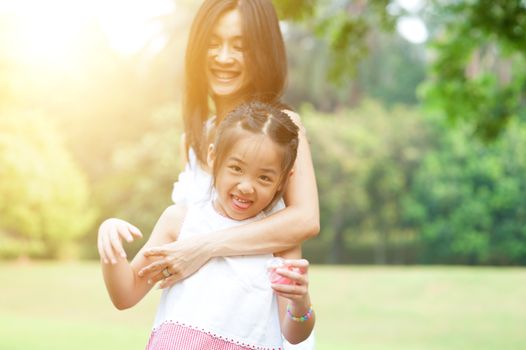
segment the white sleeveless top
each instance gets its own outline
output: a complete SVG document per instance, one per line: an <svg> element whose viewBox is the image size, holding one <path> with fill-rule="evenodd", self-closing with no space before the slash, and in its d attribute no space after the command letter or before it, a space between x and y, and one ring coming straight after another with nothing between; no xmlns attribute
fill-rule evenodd
<svg viewBox="0 0 526 350"><path fill-rule="evenodd" d="M185 167L184 171L179 174L178 181L174 183L172 194L172 199L174 203L188 205L205 202L211 200L212 190L212 178L210 174L200 167L194 151L190 147L188 162ZM315 350L315 337L313 331L309 337L304 341L298 344L292 345L283 338L284 350ZM280 199L268 213L271 214L285 208L284 199Z"/></svg>
<svg viewBox="0 0 526 350"><path fill-rule="evenodd" d="M195 273L172 287L163 291L153 330L149 340L147 349L195 350L252 349L283 349L279 318L277 299L271 287L266 271L266 264L273 254L213 258ZM204 234L260 219L264 214L242 221L237 221L220 215L213 209L211 200L190 205L181 229L178 239L185 240Z"/></svg>

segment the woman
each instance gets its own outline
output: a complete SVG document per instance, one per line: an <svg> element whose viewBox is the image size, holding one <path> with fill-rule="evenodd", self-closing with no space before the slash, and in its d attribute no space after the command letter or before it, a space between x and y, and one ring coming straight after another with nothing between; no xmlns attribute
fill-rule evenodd
<svg viewBox="0 0 526 350"><path fill-rule="evenodd" d="M304 241L315 236L319 230L319 214L316 184L309 147L298 115L286 109L280 101L284 89L287 73L285 50L277 16L270 0L206 0L199 9L191 28L186 52L185 67L185 85L183 99L183 114L185 129L185 149L188 163L174 190L175 205L170 210L178 211L176 207L201 200L210 187L210 177L206 162L206 151L218 125L229 111L242 102L255 98L282 107L300 128L298 150L294 170L284 192L284 208L259 221L211 233L192 240L182 240L147 250L144 256L156 258L154 262L140 271L138 275L154 282L162 280L161 287L168 287L192 274L213 257L260 254L286 251L297 247ZM132 225L119 219L107 219L99 229L100 241L105 242L102 259L105 263L115 263L118 258L126 256L120 240L132 241L134 236L141 236L140 231ZM213 103L216 116L210 117L209 98ZM312 349L312 338L305 343L303 348Z"/></svg>

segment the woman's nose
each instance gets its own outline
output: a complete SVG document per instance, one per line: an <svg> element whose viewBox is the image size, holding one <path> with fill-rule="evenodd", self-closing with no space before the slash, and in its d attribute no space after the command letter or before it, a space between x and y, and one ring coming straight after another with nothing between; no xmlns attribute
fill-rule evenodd
<svg viewBox="0 0 526 350"><path fill-rule="evenodd" d="M214 56L215 61L221 64L228 64L233 62L233 56L231 51L228 45L222 45L218 50L216 53L215 58Z"/></svg>

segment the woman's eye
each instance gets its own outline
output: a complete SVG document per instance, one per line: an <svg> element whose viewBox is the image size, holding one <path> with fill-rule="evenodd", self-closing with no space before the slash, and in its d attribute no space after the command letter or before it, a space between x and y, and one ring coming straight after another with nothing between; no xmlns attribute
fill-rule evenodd
<svg viewBox="0 0 526 350"><path fill-rule="evenodd" d="M245 47L243 44L243 42L239 40L237 40L233 42L232 45L233 48L238 51L244 51Z"/></svg>
<svg viewBox="0 0 526 350"><path fill-rule="evenodd" d="M240 167L235 165L232 165L228 167L230 168L230 169L235 172L241 172L241 168Z"/></svg>

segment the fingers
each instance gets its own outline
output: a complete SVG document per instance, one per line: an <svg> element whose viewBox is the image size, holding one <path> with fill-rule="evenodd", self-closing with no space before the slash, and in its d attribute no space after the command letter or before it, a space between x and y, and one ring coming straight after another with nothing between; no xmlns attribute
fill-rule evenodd
<svg viewBox="0 0 526 350"><path fill-rule="evenodd" d="M104 249L101 236L99 235L98 234L97 243L99 254L104 263L108 265L109 261L104 250Z"/></svg>
<svg viewBox="0 0 526 350"><path fill-rule="evenodd" d="M125 259L127 256L122 243L122 238L128 242L132 242L134 237L142 237L142 234L139 229L123 220L111 218L105 221L100 225L97 243L99 252L104 263L116 264L118 257Z"/></svg>
<svg viewBox="0 0 526 350"><path fill-rule="evenodd" d="M289 279L292 283L294 286L294 284L299 285L308 285L308 278L306 274L302 274L300 270L296 268L291 270L283 268L278 268L277 270L276 268L276 273L281 276Z"/></svg>
<svg viewBox="0 0 526 350"><path fill-rule="evenodd" d="M123 258L126 258L126 254L122 245L120 232L115 229L116 228L111 228L110 230L109 237L113 252ZM112 263L116 263L116 259L111 259Z"/></svg>
<svg viewBox="0 0 526 350"><path fill-rule="evenodd" d="M148 277L152 278L154 274L159 274L167 265L168 267L168 261L164 259L154 262L147 266L143 268L138 272L138 276L141 277Z"/></svg>
<svg viewBox="0 0 526 350"><path fill-rule="evenodd" d="M138 228L131 224L127 223L129 232L133 235L139 238L142 238L143 236L141 232Z"/></svg>
<svg viewBox="0 0 526 350"><path fill-rule="evenodd" d="M304 298L308 291L307 285L295 285L275 284L271 284L271 286L277 295L293 300L298 300Z"/></svg>
<svg viewBox="0 0 526 350"><path fill-rule="evenodd" d="M163 256L163 257L168 255L168 251L163 248L159 247L154 247L156 248L150 248L144 251L143 254L146 257L159 256Z"/></svg>
<svg viewBox="0 0 526 350"><path fill-rule="evenodd" d="M147 283L153 285L160 281L164 279L164 275L163 277L162 273L157 273L152 276L148 278Z"/></svg>
<svg viewBox="0 0 526 350"><path fill-rule="evenodd" d="M160 289L169 288L179 281L179 279L180 279L178 275L173 275L169 277L164 279L159 286Z"/></svg>
<svg viewBox="0 0 526 350"><path fill-rule="evenodd" d="M302 300L308 293L308 272L309 262L305 259L289 259L284 261L284 266L276 269L275 271L278 275L291 282L286 284L282 283L272 283L271 286L277 295L292 300Z"/></svg>
<svg viewBox="0 0 526 350"><path fill-rule="evenodd" d="M102 234L101 237L103 248L105 254L106 260L114 264L116 263L115 255L114 255L111 243L109 236L109 234Z"/></svg>
<svg viewBox="0 0 526 350"><path fill-rule="evenodd" d="M288 259L284 261L285 266L295 267L299 269L301 273L306 273L308 270L309 265L309 261L305 259Z"/></svg>
<svg viewBox="0 0 526 350"><path fill-rule="evenodd" d="M174 273L169 276L170 277L165 277L162 272L165 268L169 268L167 267L163 267L163 269L159 272L152 272L154 276L150 276L147 281L148 284L152 284L152 285L160 281L162 281L161 282L158 287L160 289L168 288L172 286L176 283L181 279L181 275L178 273ZM142 275L145 276L147 275Z"/></svg>

